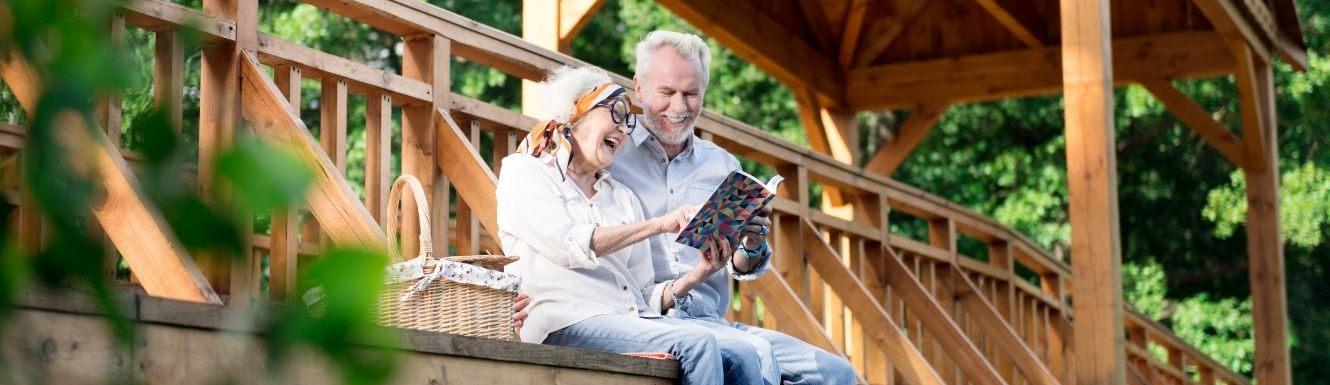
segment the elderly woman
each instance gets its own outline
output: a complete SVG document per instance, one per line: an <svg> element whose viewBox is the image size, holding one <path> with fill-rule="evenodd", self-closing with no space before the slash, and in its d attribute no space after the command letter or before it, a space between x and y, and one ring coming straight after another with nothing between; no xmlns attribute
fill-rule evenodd
<svg viewBox="0 0 1330 385"><path fill-rule="evenodd" d="M613 83L606 73L594 68L563 68L556 70L543 84L543 120L504 162L497 189L499 237L506 254L522 257L508 269L523 276L523 292L530 297L528 315L519 331L521 341L592 349L617 353L644 352L668 352L681 362L685 384L752 383L760 380L759 368L735 366L733 357L757 352L721 352L712 334L688 322L660 316L691 288L653 284L654 271L646 240L655 235L680 231L696 207L681 207L661 217L645 219L638 198L605 170L637 124L624 88ZM726 267L728 252L707 253L696 274L704 276ZM733 251L721 238L710 239L707 249Z"/></svg>

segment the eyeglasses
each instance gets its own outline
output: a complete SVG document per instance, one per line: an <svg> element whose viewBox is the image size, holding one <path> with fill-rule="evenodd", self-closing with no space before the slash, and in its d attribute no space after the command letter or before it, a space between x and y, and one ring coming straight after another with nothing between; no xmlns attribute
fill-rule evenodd
<svg viewBox="0 0 1330 385"><path fill-rule="evenodd" d="M633 113L626 99L619 97L612 97L598 103L591 108L606 108L610 113L611 118L614 123L618 125L624 125L627 129L627 134L631 134L635 129L637 125L636 114Z"/></svg>

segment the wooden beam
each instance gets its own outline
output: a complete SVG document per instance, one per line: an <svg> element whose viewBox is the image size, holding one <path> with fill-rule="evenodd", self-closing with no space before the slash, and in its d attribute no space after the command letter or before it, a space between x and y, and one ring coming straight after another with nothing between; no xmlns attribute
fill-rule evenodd
<svg viewBox="0 0 1330 385"><path fill-rule="evenodd" d="M1216 120L1206 111L1192 100L1177 89L1167 80L1144 80L1140 84L1158 99L1171 112L1181 121L1193 130L1217 151L1237 166L1242 169L1246 164L1244 143L1241 139Z"/></svg>
<svg viewBox="0 0 1330 385"><path fill-rule="evenodd" d="M574 39L605 4L605 0L557 0L559 10L556 14L558 26L558 52L571 53L571 44Z"/></svg>
<svg viewBox="0 0 1330 385"><path fill-rule="evenodd" d="M216 286L226 288L233 302L244 302L256 297L260 279L255 275L258 264L252 254L249 239L252 233L252 213L241 212L231 199L230 185L216 183L216 162L220 155L231 147L240 130L241 106L244 102L240 94L241 53L247 50L256 50L258 45L258 11L256 2L241 0L204 0L203 11L215 18L234 21L235 40L223 41L203 49L200 69L199 154L198 188L215 208L231 213L236 219L235 224L241 237L240 258L232 259L222 255L206 256L212 266L207 271Z"/></svg>
<svg viewBox="0 0 1330 385"><path fill-rule="evenodd" d="M865 330L893 363L905 374L912 384L937 383L946 383L902 332L901 327L894 322L880 303L875 300L861 281L842 264L835 249L820 237L820 232L812 222L803 220L804 243L808 246L807 253L808 263L821 275L828 286L841 297L865 326ZM1005 384L978 351L921 285L906 273L906 277L915 285L903 284L901 277L888 266L887 281L896 293L901 294L909 310L924 319L925 328L940 341L948 355L955 357L968 379L978 384Z"/></svg>
<svg viewBox="0 0 1330 385"><path fill-rule="evenodd" d="M980 288L973 283L960 268L953 268L948 272L955 283L957 299L966 314L976 318L976 324L983 328L984 332L1001 350L1004 356L1009 359L1032 384L1041 385L1056 385L1061 383L1052 372L1040 359L1031 348L1022 341L1016 332L991 303L985 299Z"/></svg>
<svg viewBox="0 0 1330 385"><path fill-rule="evenodd" d="M493 239L498 239L499 231L497 225L495 193L497 178L479 155L478 151L446 110L440 109L436 111L436 132L439 149L436 153L436 163L452 181L460 197L472 209L472 213Z"/></svg>
<svg viewBox="0 0 1330 385"><path fill-rule="evenodd" d="M792 89L811 89L825 106L834 108L843 105L843 72L834 61L812 47L802 38L791 33L785 26L759 11L748 1L717 2L705 1L662 0L658 3L695 26L700 30L735 52L738 56L752 63Z"/></svg>
<svg viewBox="0 0 1330 385"><path fill-rule="evenodd" d="M184 249L163 217L149 202L139 182L127 165L118 148L113 146L102 131L89 126L83 116L73 112L65 112L55 116L56 122L50 127L57 130L57 139L70 161L75 174L100 184L99 194L91 204L92 212L98 223L121 253L147 292L151 295L188 301L221 304L220 300L192 259ZM12 49L0 64L0 75L29 116L33 116L41 90L39 74Z"/></svg>
<svg viewBox="0 0 1330 385"><path fill-rule="evenodd" d="M431 102L425 105L404 107L402 111L402 138L401 173L415 176L420 182L425 192L427 205L430 209L431 238L434 243L435 250L448 250L449 230L449 195L447 181L435 161L439 148L435 131L440 122L436 121L435 109L448 105L450 85L450 73L451 41L436 34L424 34L404 37L402 76L430 85ZM416 239L420 232L419 219L415 210L403 210L401 217L401 236L405 239ZM419 253L417 242L402 242L401 255L411 258ZM403 199L403 205L415 207L414 197L408 193Z"/></svg>
<svg viewBox="0 0 1330 385"><path fill-rule="evenodd" d="M1113 125L1113 47L1111 43L1108 1L1061 0L1062 52L1065 103L1066 147L1070 208L1072 269L1074 280L1074 308L1077 322L1075 336L1075 384L1118 384L1126 382L1122 316L1121 254L1116 177L1116 144Z"/></svg>
<svg viewBox="0 0 1330 385"><path fill-rule="evenodd" d="M915 108L909 117L900 125L896 135L875 153L873 157L864 166L865 171L877 173L889 177L899 168L940 119L950 105L946 104L925 104Z"/></svg>
<svg viewBox="0 0 1330 385"><path fill-rule="evenodd" d="M1288 339L1288 328L1284 248L1281 226L1280 176L1274 78L1270 62L1262 61L1253 54L1243 54L1239 51L1240 70L1237 75L1243 119L1243 136L1248 145L1248 160L1254 166L1245 169L1247 204L1246 224L1249 279L1251 283L1253 326L1256 342L1253 367L1256 382L1262 385L1284 385L1292 383Z"/></svg>
<svg viewBox="0 0 1330 385"><path fill-rule="evenodd" d="M323 151L270 79L265 75L253 53L245 52L242 70L243 87L241 91L246 102L243 107L244 118L248 121L261 139L293 150L314 173L314 182L307 193L309 207L333 243L341 247L358 247L387 254L387 241L386 236L354 193L340 171Z"/></svg>
<svg viewBox="0 0 1330 385"><path fill-rule="evenodd" d="M977 0L975 1L1009 31L1031 48L1041 48L1045 47L1042 36L1036 32L1038 27L1044 24L1042 21L1033 19L1028 12L1011 11L998 2L998 0Z"/></svg>
<svg viewBox="0 0 1330 385"><path fill-rule="evenodd" d="M1056 94L1062 91L1062 59L1059 47L1040 48L900 63L851 69L846 76L846 96L852 110L869 110L903 108L928 101L971 102L1006 98ZM1149 79L1169 78L1177 80L1228 75L1236 66L1231 48L1217 33L1207 32L1171 33L1120 39L1113 43L1113 50L1118 53L1113 59L1114 80L1117 85L1125 85Z"/></svg>
<svg viewBox="0 0 1330 385"><path fill-rule="evenodd" d="M838 62L842 68L849 68L852 63L859 44L862 29L870 3L868 0L853 0L847 15L839 48Z"/></svg>
<svg viewBox="0 0 1330 385"><path fill-rule="evenodd" d="M896 1L897 14L893 16L885 16L877 18L868 31L867 36L875 37L872 39L862 40L855 59L851 66L853 68L864 67L878 60L887 50L902 34L909 23L916 19L918 14L935 1L923 0L916 0L902 3Z"/></svg>
<svg viewBox="0 0 1330 385"><path fill-rule="evenodd" d="M273 209L271 215L271 235L269 241L269 298L279 302L296 298L298 291L298 263L300 247L299 240L299 206L286 206ZM301 69L288 65L280 65L274 68L275 83L278 89L285 97L291 112L299 117L301 101Z"/></svg>
<svg viewBox="0 0 1330 385"><path fill-rule="evenodd" d="M798 6L805 19L808 28L812 33L822 52L830 52L838 48L838 44L832 31L823 2L816 0L799 0Z"/></svg>
<svg viewBox="0 0 1330 385"><path fill-rule="evenodd" d="M1263 61L1269 61L1271 49L1268 44L1269 40L1265 39L1259 26L1255 26L1248 22L1243 13L1244 6L1234 2L1242 0L1191 0L1204 15L1219 34L1230 44L1242 42L1246 42Z"/></svg>

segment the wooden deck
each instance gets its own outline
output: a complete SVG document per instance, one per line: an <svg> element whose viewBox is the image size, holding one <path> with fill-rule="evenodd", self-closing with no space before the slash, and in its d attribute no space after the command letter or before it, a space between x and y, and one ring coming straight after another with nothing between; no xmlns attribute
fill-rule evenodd
<svg viewBox="0 0 1330 385"><path fill-rule="evenodd" d="M276 377L270 377L261 334L239 320L264 319L265 311L171 300L126 292L120 299L120 307L135 325L136 340L130 349L115 346L107 323L87 296L38 290L25 294L0 339L0 384L108 384L123 380L144 384L281 384L330 384L342 381L335 368L314 354L299 351ZM481 339L447 334L399 330L399 368L391 384L503 384L526 383L582 384L673 384L679 373L677 362L542 345Z"/></svg>

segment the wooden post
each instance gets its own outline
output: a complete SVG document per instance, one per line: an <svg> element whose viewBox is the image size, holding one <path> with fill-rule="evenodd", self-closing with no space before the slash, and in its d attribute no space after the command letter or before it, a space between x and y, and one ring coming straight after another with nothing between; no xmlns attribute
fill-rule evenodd
<svg viewBox="0 0 1330 385"><path fill-rule="evenodd" d="M1281 235L1279 179L1278 130L1276 117L1273 73L1270 64L1256 56L1242 43L1235 48L1239 64L1236 76L1240 95L1243 120L1243 137L1246 143L1247 166L1243 169L1246 181L1247 209L1247 247L1252 298L1253 326L1256 340L1254 370L1256 382L1262 385L1291 385L1291 372L1288 344L1288 327L1283 242Z"/></svg>
<svg viewBox="0 0 1330 385"><path fill-rule="evenodd" d="M944 273L957 264L957 239L955 222L948 218L939 218L929 221L929 244L947 252L948 260L945 264L933 263L930 272L933 289L932 294L946 316L954 320L956 319L956 311L955 292L951 275ZM936 355L934 363L939 369L939 373L951 383L959 383L956 378L959 374L954 363L946 356ZM933 349L935 353L943 351L941 340L935 338L933 342ZM944 269L942 274L936 273L939 268Z"/></svg>
<svg viewBox="0 0 1330 385"><path fill-rule="evenodd" d="M299 207L280 207L272 209L269 254L269 298L275 300L286 300L294 298L298 290L297 277L299 246L298 225ZM299 117L301 101L301 70L295 66L283 65L274 68L275 80L278 89L287 99L291 113Z"/></svg>
<svg viewBox="0 0 1330 385"><path fill-rule="evenodd" d="M202 51L200 82L199 153L199 188L205 198L211 198L211 204L234 211L228 186L215 186L216 162L221 153L231 146L238 131L242 104L240 85L241 52L254 51L258 48L258 22L257 0L204 0L202 9L210 15L235 21L236 37L235 41L223 41ZM214 287L232 290L230 299L243 302L257 296L258 278L252 274L252 267L256 266L250 246L252 229L251 213L236 212L237 226L242 240L241 257L232 264L226 256L210 256L202 263L212 267L204 270Z"/></svg>
<svg viewBox="0 0 1330 385"><path fill-rule="evenodd" d="M459 200L456 204L456 250L459 255L474 255L480 253L478 222L469 204ZM465 137L474 148L480 148L480 128L478 122L471 119L463 128Z"/></svg>
<svg viewBox="0 0 1330 385"><path fill-rule="evenodd" d="M366 145L365 200L367 208L376 221L383 227L385 219L383 215L386 206L391 181L392 109L392 97L388 93L366 95Z"/></svg>
<svg viewBox="0 0 1330 385"><path fill-rule="evenodd" d="M106 134L113 150L118 152L121 147L122 113L122 96L120 90L113 89L98 97L93 106L93 114L97 122ZM93 220L88 225L88 237L92 239L100 239L105 247L103 258L103 269L107 277L114 281L120 258L117 250L106 236L105 231ZM123 14L117 12L111 19L109 35L113 49L123 52L124 38L125 18ZM157 54L159 61L162 54L159 50Z"/></svg>
<svg viewBox="0 0 1330 385"><path fill-rule="evenodd" d="M154 103L156 107L167 112L173 130L178 136L182 129L185 68L184 63L184 40L179 29L172 29L155 33L155 57L153 85L154 91ZM113 143L118 143L118 131L115 139Z"/></svg>
<svg viewBox="0 0 1330 385"><path fill-rule="evenodd" d="M777 268L783 279L788 284L803 303L809 303L809 279L805 271L805 252L802 233L802 219L809 209L808 178L806 169L797 165L787 165L776 170L787 179L778 186L778 195L794 200L797 204L798 212L794 214L778 213L775 218L774 241Z"/></svg>
<svg viewBox="0 0 1330 385"><path fill-rule="evenodd" d="M322 82L320 94L320 127L319 140L323 151L332 161L339 175L346 177L347 150L347 98L348 86L345 80L332 78L325 78ZM319 243L325 247L330 243L328 234L325 232L320 234Z"/></svg>
<svg viewBox="0 0 1330 385"><path fill-rule="evenodd" d="M1074 274L1074 310L1077 322L1075 331L1076 383L1082 385L1125 384L1125 360L1122 333L1123 305L1120 267L1121 261L1116 176L1116 145L1112 115L1113 107L1112 55L1108 0L1089 1L1061 0L1062 57L1065 100L1066 147L1070 206L1072 270Z"/></svg>
<svg viewBox="0 0 1330 385"><path fill-rule="evenodd" d="M441 255L448 254L449 211L447 182L443 180L435 159L437 150L435 111L448 105L447 99L450 94L450 41L438 35L427 34L418 36L404 37L403 60L403 76L410 79L419 80L431 85L433 104L429 105L403 107L402 118L402 173L416 176L424 189L431 212L432 237L434 250ZM401 239L417 239L419 232L416 210L402 210L401 217ZM411 258L419 253L417 242L402 242L402 255ZM403 199L403 204L413 208L415 203L413 197L408 194Z"/></svg>

